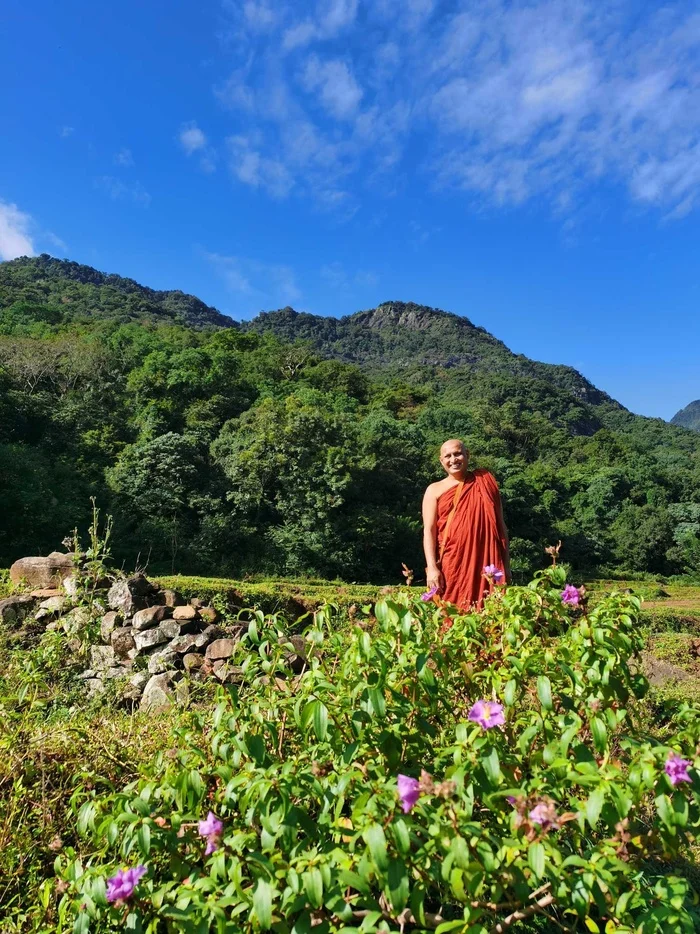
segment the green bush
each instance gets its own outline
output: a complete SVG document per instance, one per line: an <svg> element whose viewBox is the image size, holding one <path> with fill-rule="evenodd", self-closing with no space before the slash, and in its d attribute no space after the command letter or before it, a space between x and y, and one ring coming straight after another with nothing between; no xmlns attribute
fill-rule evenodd
<svg viewBox="0 0 700 934"><path fill-rule="evenodd" d="M56 930L159 932L329 932L428 930L474 934L505 931L518 922L550 923L566 930L632 932L693 931L696 915L689 881L668 871L692 842L700 819L699 710L681 705L661 741L641 727L634 707L648 684L629 662L643 646L637 621L640 601L631 594L612 594L590 609L577 591L563 604L564 571L553 567L527 586L498 589L482 614L461 614L402 593L340 626L333 607L319 610L304 635L306 663L297 675L278 619L255 614L239 648L239 684L223 690L215 711L197 714L195 725L173 733L172 749L141 768L140 778L117 792L101 793L86 785L72 795L81 852L69 847L55 859L61 897L55 921ZM117 899L109 876L141 866L144 874Z"/></svg>

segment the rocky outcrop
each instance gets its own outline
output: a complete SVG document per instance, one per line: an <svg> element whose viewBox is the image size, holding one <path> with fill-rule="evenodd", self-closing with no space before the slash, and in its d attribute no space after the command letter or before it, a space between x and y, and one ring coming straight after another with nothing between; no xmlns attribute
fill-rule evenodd
<svg viewBox="0 0 700 934"><path fill-rule="evenodd" d="M15 585L26 584L33 589L48 589L60 587L64 580L72 576L75 569L73 558L70 554L55 552L46 557L25 557L14 562L10 569L10 578Z"/></svg>

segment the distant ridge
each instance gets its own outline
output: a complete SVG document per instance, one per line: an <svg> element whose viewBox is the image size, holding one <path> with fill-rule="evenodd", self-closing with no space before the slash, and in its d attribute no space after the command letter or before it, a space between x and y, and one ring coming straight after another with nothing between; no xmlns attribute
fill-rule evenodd
<svg viewBox="0 0 700 934"><path fill-rule="evenodd" d="M164 323L182 324L196 329L236 327L234 321L194 296L176 290L160 291L143 286L131 279L113 274L106 274L86 265L41 254L36 257L23 257L0 264L0 308L9 306L19 299L24 303L32 302L38 305L52 305L61 310L67 320L79 318L114 318L118 320L151 320Z"/></svg>
<svg viewBox="0 0 700 934"><path fill-rule="evenodd" d="M427 367L484 369L546 380L570 392L582 401L593 404L607 403L622 408L571 367L535 362L522 355L516 355L502 342L483 328L476 326L466 317L439 309L410 302L387 301L374 308L339 318L297 312L289 306L275 311L263 313L250 321L241 324L241 329L271 333L285 341L306 340L322 355L374 369Z"/></svg>
<svg viewBox="0 0 700 934"><path fill-rule="evenodd" d="M673 416L671 420L671 424L690 429L695 431L700 432L700 399L692 402Z"/></svg>

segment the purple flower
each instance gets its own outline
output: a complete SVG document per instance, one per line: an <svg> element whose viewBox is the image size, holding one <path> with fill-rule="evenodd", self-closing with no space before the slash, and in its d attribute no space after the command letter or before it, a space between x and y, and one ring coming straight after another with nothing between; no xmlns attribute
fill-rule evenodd
<svg viewBox="0 0 700 934"><path fill-rule="evenodd" d="M567 584L561 594L561 598L563 603L573 606L578 606L580 598L579 590L574 585Z"/></svg>
<svg viewBox="0 0 700 934"><path fill-rule="evenodd" d="M484 729L488 729L505 724L504 708L500 703L483 700L479 700L471 708L468 715L469 720L478 724Z"/></svg>
<svg viewBox="0 0 700 934"><path fill-rule="evenodd" d="M484 567L483 569L483 573L486 578L493 581L494 583L499 584L503 582L505 577L504 572L495 565L491 564Z"/></svg>
<svg viewBox="0 0 700 934"><path fill-rule="evenodd" d="M539 825L545 830L558 826L557 815L556 811L552 803L548 801L541 801L529 812L528 817L531 822Z"/></svg>
<svg viewBox="0 0 700 934"><path fill-rule="evenodd" d="M207 837L207 846L205 850L205 855L209 855L218 848L223 831L224 826L222 821L210 810L206 819L198 822L198 831L201 837Z"/></svg>
<svg viewBox="0 0 700 934"><path fill-rule="evenodd" d="M136 886L140 879L147 871L145 866L141 865L136 867L128 869L121 869L117 871L116 875L107 880L107 888L106 897L108 902L113 902L124 901L131 897Z"/></svg>
<svg viewBox="0 0 700 934"><path fill-rule="evenodd" d="M433 596L437 593L438 589L438 585L434 584L428 591L424 592L421 596L421 601L427 602L431 600Z"/></svg>
<svg viewBox="0 0 700 934"><path fill-rule="evenodd" d="M676 753L672 752L666 762L664 768L673 786L683 782L691 782L691 778L688 773L688 769L692 766L692 762L684 759Z"/></svg>
<svg viewBox="0 0 700 934"><path fill-rule="evenodd" d="M421 792L420 787L420 782L416 779L399 773L398 778L398 796L404 813L409 813L417 802Z"/></svg>

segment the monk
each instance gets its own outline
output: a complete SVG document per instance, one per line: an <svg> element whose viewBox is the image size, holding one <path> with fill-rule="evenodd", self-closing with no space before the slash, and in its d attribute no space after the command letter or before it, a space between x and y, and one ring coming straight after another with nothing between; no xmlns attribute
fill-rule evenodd
<svg viewBox="0 0 700 934"><path fill-rule="evenodd" d="M500 496L495 478L486 469L468 470L469 453L462 441L453 438L443 444L440 451L440 461L447 477L428 486L423 499L424 547L428 589L465 611L482 608L484 595L493 589L494 584L510 579L508 535L503 518ZM486 567L491 569L490 576L483 576Z"/></svg>

